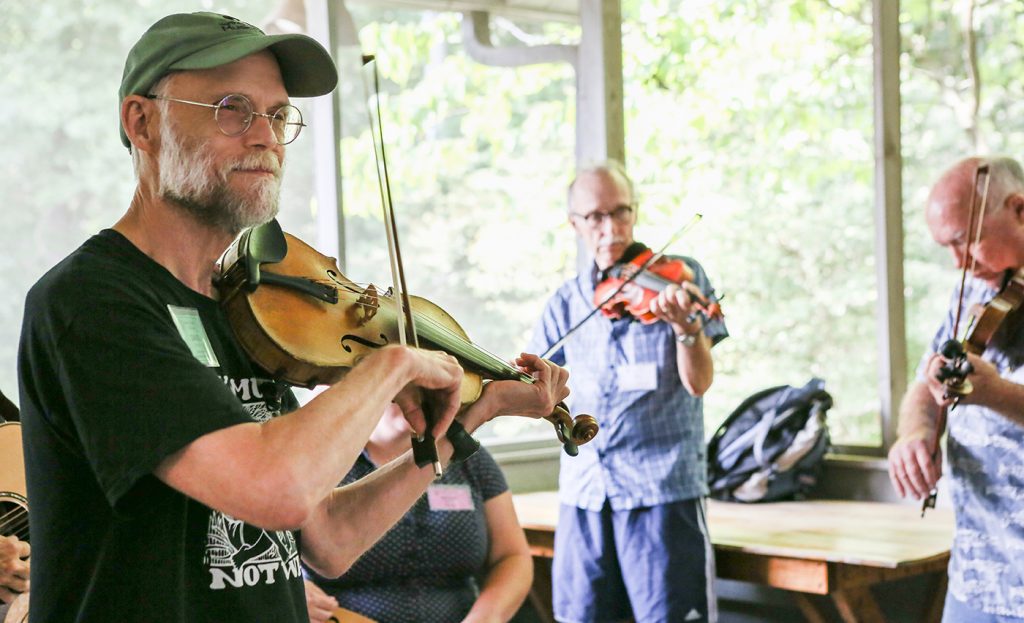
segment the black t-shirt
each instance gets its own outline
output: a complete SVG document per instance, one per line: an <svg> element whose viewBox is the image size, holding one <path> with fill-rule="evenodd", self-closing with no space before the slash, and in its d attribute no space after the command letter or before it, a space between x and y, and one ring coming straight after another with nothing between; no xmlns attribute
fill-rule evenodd
<svg viewBox="0 0 1024 623"><path fill-rule="evenodd" d="M31 613L34 622L69 621L108 623L112 621L242 622L307 620L296 534L259 529L215 511L165 485L151 473L163 459L204 434L240 423L265 420L282 411L273 383L253 365L236 342L218 303L189 289L118 233L108 229L93 237L43 277L28 294L19 355L19 374L32 540ZM285 409L294 407L294 396L284 392Z"/></svg>

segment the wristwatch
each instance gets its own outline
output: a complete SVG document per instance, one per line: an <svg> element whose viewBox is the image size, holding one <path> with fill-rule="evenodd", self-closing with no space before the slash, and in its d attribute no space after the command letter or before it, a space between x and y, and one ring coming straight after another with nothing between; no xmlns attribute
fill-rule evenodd
<svg viewBox="0 0 1024 623"><path fill-rule="evenodd" d="M680 334L676 335L676 341L684 346L689 347L695 344L697 340L700 330L690 334Z"/></svg>

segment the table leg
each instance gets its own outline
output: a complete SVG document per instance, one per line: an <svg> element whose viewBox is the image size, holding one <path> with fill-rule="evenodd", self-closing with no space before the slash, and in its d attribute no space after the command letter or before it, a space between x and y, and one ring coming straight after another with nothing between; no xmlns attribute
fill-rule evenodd
<svg viewBox="0 0 1024 623"><path fill-rule="evenodd" d="M937 573L933 581L930 596L930 605L924 621L927 623L941 623L947 589L948 576L945 570Z"/></svg>
<svg viewBox="0 0 1024 623"><path fill-rule="evenodd" d="M543 623L555 623L553 615L552 585L551 558L534 557L534 580L528 598L536 613L539 620Z"/></svg>
<svg viewBox="0 0 1024 623"><path fill-rule="evenodd" d="M828 623L828 618L808 595L801 593L791 593L802 614L806 619L808 623Z"/></svg>
<svg viewBox="0 0 1024 623"><path fill-rule="evenodd" d="M860 586L836 591L831 594L834 602L844 623L885 623L885 618L870 591L870 586Z"/></svg>

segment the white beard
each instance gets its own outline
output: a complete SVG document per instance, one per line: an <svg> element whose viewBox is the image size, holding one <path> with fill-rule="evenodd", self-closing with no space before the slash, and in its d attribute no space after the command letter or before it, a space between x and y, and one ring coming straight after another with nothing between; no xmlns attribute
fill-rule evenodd
<svg viewBox="0 0 1024 623"><path fill-rule="evenodd" d="M214 163L214 154L207 144L191 144L172 127L166 114L161 119L161 135L164 139L159 154L160 171L159 192L161 197L179 206L201 223L225 231L233 237L244 229L266 222L275 217L278 212L282 167L275 154L269 152L255 153L226 163L218 169ZM272 177L262 176L248 188L244 194L233 190L228 184L228 176L234 169L264 168L274 172Z"/></svg>

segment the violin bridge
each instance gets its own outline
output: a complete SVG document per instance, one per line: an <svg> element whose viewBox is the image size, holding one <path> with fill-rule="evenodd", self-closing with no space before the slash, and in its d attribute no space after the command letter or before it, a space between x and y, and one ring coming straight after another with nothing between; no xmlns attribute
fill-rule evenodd
<svg viewBox="0 0 1024 623"><path fill-rule="evenodd" d="M363 326L375 317L380 307L379 298L375 286L370 284L357 299L353 308L356 320L359 326Z"/></svg>

